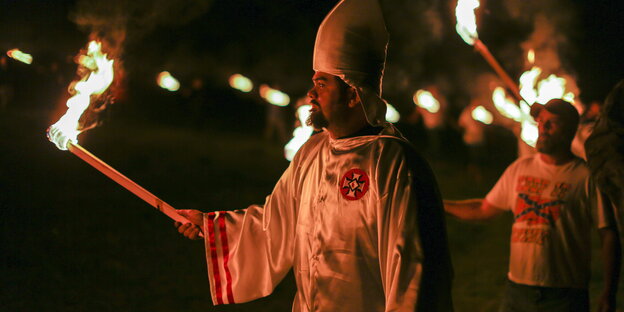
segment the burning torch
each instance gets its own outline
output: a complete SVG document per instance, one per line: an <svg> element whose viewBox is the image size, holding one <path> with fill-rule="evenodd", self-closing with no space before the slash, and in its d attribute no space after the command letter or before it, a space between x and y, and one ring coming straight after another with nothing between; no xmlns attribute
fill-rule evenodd
<svg viewBox="0 0 624 312"><path fill-rule="evenodd" d="M458 0L456 11L456 19L457 17L456 30L458 33L467 44L474 46L475 50L481 54L482 56L494 70L504 83L511 91L514 96L520 103L523 99L518 86L510 77L498 62L493 56L487 47L478 37L478 35L474 10L480 6L479 0Z"/></svg>
<svg viewBox="0 0 624 312"><path fill-rule="evenodd" d="M68 150L99 171L174 220L183 223L190 223L190 221L177 213L176 209L160 199L98 158L79 145L77 138L81 131L78 122L83 113L89 106L91 98L96 98L104 93L113 81L113 60L107 59L107 54L103 54L101 50L101 43L92 40L88 46L87 54L79 56L78 62L90 71L74 85L75 94L67 101L68 111L56 123L49 127L47 133L49 140L62 150Z"/></svg>

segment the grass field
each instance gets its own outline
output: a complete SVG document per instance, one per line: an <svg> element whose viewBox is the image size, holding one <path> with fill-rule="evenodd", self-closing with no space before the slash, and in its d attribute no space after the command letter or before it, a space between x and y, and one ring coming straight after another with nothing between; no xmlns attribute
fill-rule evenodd
<svg viewBox="0 0 624 312"><path fill-rule="evenodd" d="M185 240L177 233L169 219L71 154L57 150L45 137L45 130L50 123L50 111L12 108L0 113L0 160L0 218L1 242L0 272L1 278L0 311L290 311L295 286L290 275L271 296L246 304L212 308L202 242ZM170 123L117 121L87 133L81 145L176 208L214 210L242 208L252 203L261 203L288 164L282 157L281 145L264 143L259 134L246 134L225 128L195 130ZM456 311L496 311L503 288L508 257L508 243L511 217L505 216L484 224L464 223L447 217L451 248L455 271L454 296ZM439 160L432 163L444 197L457 199L485 195L509 160L494 158L477 183L459 162ZM594 272L591 284L592 298L596 298L601 282L599 254L595 251ZM620 289L618 311L624 311L624 293Z"/></svg>

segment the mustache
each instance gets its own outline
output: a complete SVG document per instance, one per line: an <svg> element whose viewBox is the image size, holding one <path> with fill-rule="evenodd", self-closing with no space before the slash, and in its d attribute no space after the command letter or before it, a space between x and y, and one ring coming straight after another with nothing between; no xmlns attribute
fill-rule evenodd
<svg viewBox="0 0 624 312"><path fill-rule="evenodd" d="M319 106L319 103L315 100L310 100L309 103L311 104L315 104L313 105Z"/></svg>

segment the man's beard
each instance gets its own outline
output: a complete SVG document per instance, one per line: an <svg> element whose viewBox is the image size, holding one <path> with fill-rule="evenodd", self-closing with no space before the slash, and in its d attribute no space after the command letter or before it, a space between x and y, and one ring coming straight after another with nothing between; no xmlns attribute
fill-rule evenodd
<svg viewBox="0 0 624 312"><path fill-rule="evenodd" d="M307 118L306 123L308 126L312 126L315 130L319 130L328 126L329 123L320 110L311 110L310 113L309 117Z"/></svg>
<svg viewBox="0 0 624 312"><path fill-rule="evenodd" d="M570 144L568 141L561 138L555 138L551 137L547 138L543 138L539 137L537 141L535 146L537 151L543 154L551 155L556 153L567 148L569 149Z"/></svg>

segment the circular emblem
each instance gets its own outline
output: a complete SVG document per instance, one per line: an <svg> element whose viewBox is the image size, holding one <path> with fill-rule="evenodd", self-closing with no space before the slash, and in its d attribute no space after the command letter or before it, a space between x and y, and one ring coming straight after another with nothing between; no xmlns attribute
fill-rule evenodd
<svg viewBox="0 0 624 312"><path fill-rule="evenodd" d="M345 173L342 177L340 185L340 191L343 197L348 200L357 200L361 198L365 195L369 188L370 181L368 175L363 170L359 169L351 169Z"/></svg>

